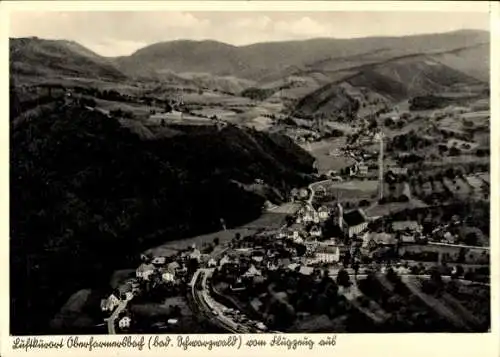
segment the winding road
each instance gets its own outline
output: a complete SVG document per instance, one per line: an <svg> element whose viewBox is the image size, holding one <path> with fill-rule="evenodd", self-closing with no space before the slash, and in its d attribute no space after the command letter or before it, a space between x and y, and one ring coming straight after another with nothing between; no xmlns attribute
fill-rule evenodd
<svg viewBox="0 0 500 357"><path fill-rule="evenodd" d="M116 308L107 320L108 335L109 334L116 334L116 330L115 321L121 312L124 311L127 306L128 302L127 300L121 300Z"/></svg>

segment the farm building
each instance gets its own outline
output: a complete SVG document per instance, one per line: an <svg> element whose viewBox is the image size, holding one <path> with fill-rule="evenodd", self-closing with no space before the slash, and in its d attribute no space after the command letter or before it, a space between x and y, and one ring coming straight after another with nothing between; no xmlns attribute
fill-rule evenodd
<svg viewBox="0 0 500 357"><path fill-rule="evenodd" d="M157 265L161 265L165 264L166 260L166 257L160 256L156 256L158 257L154 257L151 263Z"/></svg>

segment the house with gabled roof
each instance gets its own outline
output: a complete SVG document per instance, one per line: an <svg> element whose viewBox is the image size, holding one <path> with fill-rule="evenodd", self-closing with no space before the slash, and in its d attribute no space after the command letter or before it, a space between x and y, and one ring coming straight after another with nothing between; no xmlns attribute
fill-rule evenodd
<svg viewBox="0 0 500 357"><path fill-rule="evenodd" d="M120 329L125 329L130 327L131 319L129 316L125 316L119 320L118 325Z"/></svg>
<svg viewBox="0 0 500 357"><path fill-rule="evenodd" d="M109 298L101 300L101 310L104 311L110 311L114 310L115 307L119 305L120 301L120 299L113 293L112 293L107 297Z"/></svg>
<svg viewBox="0 0 500 357"><path fill-rule="evenodd" d="M143 263L137 268L136 272L136 276L145 280L149 280L150 275L153 274L154 270L155 270L155 266L152 264Z"/></svg>

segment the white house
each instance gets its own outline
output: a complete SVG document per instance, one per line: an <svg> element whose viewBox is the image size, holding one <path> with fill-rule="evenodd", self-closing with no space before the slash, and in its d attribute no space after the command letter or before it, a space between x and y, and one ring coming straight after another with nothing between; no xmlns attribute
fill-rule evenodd
<svg viewBox="0 0 500 357"><path fill-rule="evenodd" d="M313 237L321 237L322 235L322 231L321 227L318 226L314 226L310 229L309 234Z"/></svg>
<svg viewBox="0 0 500 357"><path fill-rule="evenodd" d="M263 256L252 256L252 260L253 260L258 263L262 262L263 258Z"/></svg>
<svg viewBox="0 0 500 357"><path fill-rule="evenodd" d="M303 243L303 239L300 236L297 231L295 231L292 239L294 243L298 244L302 244ZM295 234L296 233L298 234Z"/></svg>
<svg viewBox="0 0 500 357"><path fill-rule="evenodd" d="M120 301L114 294L111 294L107 299L103 299L101 302L101 309L104 311L110 311L114 309L115 307L119 305Z"/></svg>
<svg viewBox="0 0 500 357"><path fill-rule="evenodd" d="M301 198L305 198L308 197L309 193L307 189L306 188L302 188L301 190L300 188L299 195Z"/></svg>
<svg viewBox="0 0 500 357"><path fill-rule="evenodd" d="M215 259L211 258L210 258L207 263L208 267L213 267L217 266L217 263Z"/></svg>
<svg viewBox="0 0 500 357"><path fill-rule="evenodd" d="M301 265L300 268L299 273L303 275L310 275L314 272L314 268L313 267L305 266Z"/></svg>
<svg viewBox="0 0 500 357"><path fill-rule="evenodd" d="M150 275L154 272L155 268L152 264L148 264L144 263L137 268L136 272L136 276L145 280L148 280Z"/></svg>
<svg viewBox="0 0 500 357"><path fill-rule="evenodd" d="M415 236L413 235L402 234L401 237L401 242L406 243L415 243L416 241Z"/></svg>
<svg viewBox="0 0 500 357"><path fill-rule="evenodd" d="M158 257L154 257L152 261L152 264L162 265L165 264L166 260L166 257L160 256L156 256Z"/></svg>
<svg viewBox="0 0 500 357"><path fill-rule="evenodd" d="M340 261L340 251L339 247L325 246L318 246L318 247L315 254L315 261L325 263L331 263Z"/></svg>
<svg viewBox="0 0 500 357"><path fill-rule="evenodd" d="M324 221L328 219L330 214L330 213L329 209L325 206L321 206L318 210L318 216L320 220L320 221Z"/></svg>
<svg viewBox="0 0 500 357"><path fill-rule="evenodd" d="M173 261L167 265L167 269L170 273L175 274L175 273L180 267L179 263L177 261Z"/></svg>
<svg viewBox="0 0 500 357"><path fill-rule="evenodd" d="M174 121L181 120L183 116L183 112L172 110L174 111L163 113L158 113L150 115L149 119L151 122L160 123L163 121Z"/></svg>
<svg viewBox="0 0 500 357"><path fill-rule="evenodd" d="M162 280L165 282L173 282L175 279L175 275L172 273L168 271L164 271L162 274Z"/></svg>
<svg viewBox="0 0 500 357"><path fill-rule="evenodd" d="M125 299L128 301L132 300L134 298L134 294L133 291L129 291L125 292Z"/></svg>
<svg viewBox="0 0 500 357"><path fill-rule="evenodd" d="M359 166L358 164L358 174L362 176L366 176L368 173L368 166L364 164L360 164Z"/></svg>
<svg viewBox="0 0 500 357"><path fill-rule="evenodd" d="M284 231L280 231L277 235L276 238L279 239L283 239L287 237L287 235Z"/></svg>
<svg viewBox="0 0 500 357"><path fill-rule="evenodd" d="M196 248L191 252L190 256L189 254L190 259L194 259L200 261L201 257L201 252L197 249Z"/></svg>
<svg viewBox="0 0 500 357"><path fill-rule="evenodd" d="M131 321L130 317L126 316L121 319L120 319L118 324L119 328L123 329L131 327L130 326Z"/></svg>
<svg viewBox="0 0 500 357"><path fill-rule="evenodd" d="M225 255L220 259L219 264L220 268L221 267L225 265L226 264L231 262L231 259L227 256L229 255Z"/></svg>
<svg viewBox="0 0 500 357"><path fill-rule="evenodd" d="M447 231L444 235L443 237L446 242L450 244L455 244L456 242L456 237L449 232Z"/></svg>

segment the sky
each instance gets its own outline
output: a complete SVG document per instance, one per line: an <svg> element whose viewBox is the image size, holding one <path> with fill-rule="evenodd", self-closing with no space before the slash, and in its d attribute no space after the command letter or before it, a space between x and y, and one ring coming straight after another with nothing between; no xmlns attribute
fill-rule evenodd
<svg viewBox="0 0 500 357"><path fill-rule="evenodd" d="M258 42L296 40L319 37L351 38L375 36L398 36L428 33L437 33L465 29L489 30L489 14L482 12L469 13L445 12L306 12L302 11L298 12L227 12L223 11L201 12L158 11L152 12L139 11L107 12L86 11L56 12L18 12L10 12L10 37L21 37L36 36L41 38L73 40L103 56L115 56L128 55L140 48L158 42L182 39L200 40L209 39L236 45L244 45Z"/></svg>

